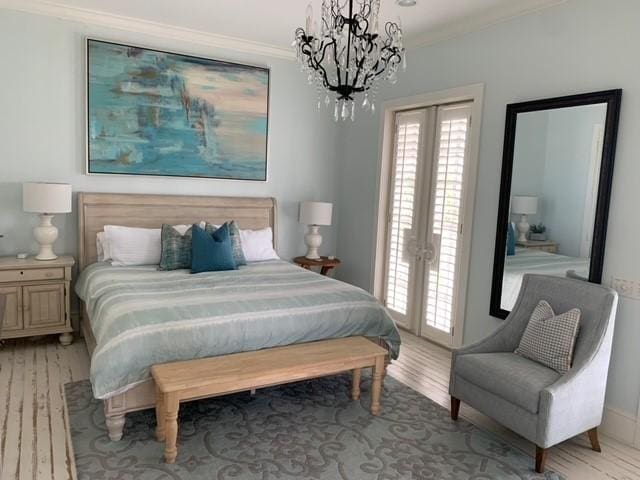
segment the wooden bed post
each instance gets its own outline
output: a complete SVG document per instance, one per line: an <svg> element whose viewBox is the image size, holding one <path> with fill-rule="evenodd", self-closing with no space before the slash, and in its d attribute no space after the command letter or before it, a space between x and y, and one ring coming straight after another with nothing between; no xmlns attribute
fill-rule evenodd
<svg viewBox="0 0 640 480"><path fill-rule="evenodd" d="M118 441L122 438L124 429L125 421L125 413L111 414L111 416L107 416L106 411L107 404L105 401L105 422L108 432L109 439L112 441Z"/></svg>

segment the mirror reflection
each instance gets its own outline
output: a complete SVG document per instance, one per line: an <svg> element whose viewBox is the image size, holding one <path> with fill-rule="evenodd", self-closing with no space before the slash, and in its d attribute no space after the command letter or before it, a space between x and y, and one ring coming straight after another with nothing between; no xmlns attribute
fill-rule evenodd
<svg viewBox="0 0 640 480"><path fill-rule="evenodd" d="M510 311L515 303L524 274L532 273L588 279L598 192L607 104L600 103L572 107L517 113L506 250L502 283L501 308Z"/></svg>

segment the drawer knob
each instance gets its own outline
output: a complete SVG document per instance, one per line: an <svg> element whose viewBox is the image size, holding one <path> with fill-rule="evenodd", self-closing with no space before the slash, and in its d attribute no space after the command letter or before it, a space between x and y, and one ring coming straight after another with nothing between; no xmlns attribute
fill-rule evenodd
<svg viewBox="0 0 640 480"><path fill-rule="evenodd" d="M20 274L22 275L25 273L22 271L20 271Z"/></svg>

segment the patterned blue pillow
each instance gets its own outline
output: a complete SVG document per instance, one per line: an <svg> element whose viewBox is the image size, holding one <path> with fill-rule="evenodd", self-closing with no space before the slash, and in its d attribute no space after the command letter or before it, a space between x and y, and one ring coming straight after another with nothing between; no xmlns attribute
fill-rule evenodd
<svg viewBox="0 0 640 480"><path fill-rule="evenodd" d="M192 254L191 273L197 273L213 271L237 270L237 267L234 261L228 225L224 225L212 233L210 233L194 224L192 227Z"/></svg>
<svg viewBox="0 0 640 480"><path fill-rule="evenodd" d="M187 269L191 267L192 231L191 227L182 236L173 226L163 223L161 231L161 257L159 269L164 271L180 269Z"/></svg>

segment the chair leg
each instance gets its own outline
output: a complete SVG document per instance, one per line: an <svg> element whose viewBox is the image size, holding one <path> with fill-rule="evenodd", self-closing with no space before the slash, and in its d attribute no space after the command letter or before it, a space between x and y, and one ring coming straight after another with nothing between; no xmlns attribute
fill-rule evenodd
<svg viewBox="0 0 640 480"><path fill-rule="evenodd" d="M594 427L587 432L588 434L591 445L592 450L595 451L599 453L601 452L601 448L599 443L597 427Z"/></svg>
<svg viewBox="0 0 640 480"><path fill-rule="evenodd" d="M451 396L451 417L454 421L458 419L461 401L455 397Z"/></svg>
<svg viewBox="0 0 640 480"><path fill-rule="evenodd" d="M544 471L548 449L543 448L536 445L536 452L535 469L536 473L543 473Z"/></svg>

